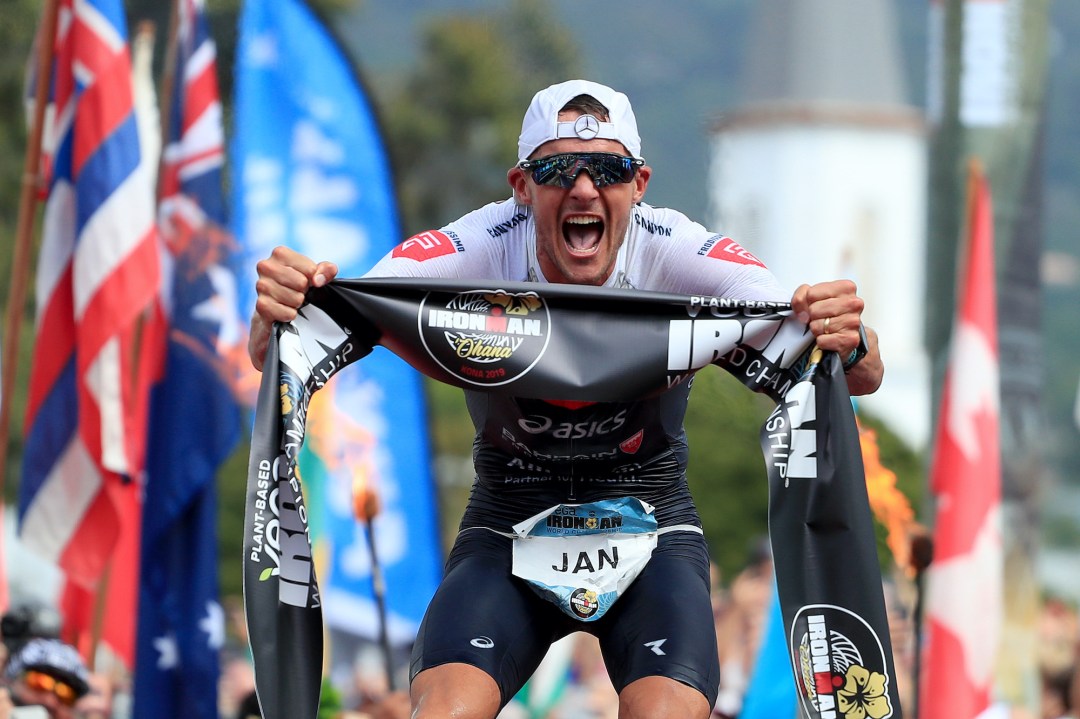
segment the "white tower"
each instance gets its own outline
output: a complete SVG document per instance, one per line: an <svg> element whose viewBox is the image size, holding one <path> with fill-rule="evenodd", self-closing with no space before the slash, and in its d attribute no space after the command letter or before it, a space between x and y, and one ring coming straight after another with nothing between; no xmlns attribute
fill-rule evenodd
<svg viewBox="0 0 1080 719"><path fill-rule="evenodd" d="M923 343L926 157L924 125L920 111L905 101L896 28L890 0L758 0L755 5L741 106L720 118L712 128L709 184L710 224L756 253L789 286L841 278L854 279L867 303L864 320L878 331L886 369L883 387L875 394L858 400L860 409L878 416L915 449L928 445L930 376Z"/></svg>

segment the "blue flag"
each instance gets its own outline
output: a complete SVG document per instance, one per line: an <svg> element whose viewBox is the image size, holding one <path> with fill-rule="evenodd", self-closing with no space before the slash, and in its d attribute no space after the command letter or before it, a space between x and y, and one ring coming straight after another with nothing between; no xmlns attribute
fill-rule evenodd
<svg viewBox="0 0 1080 719"><path fill-rule="evenodd" d="M738 719L793 719L796 715L796 697L779 599L774 583L760 647L751 676L751 680Z"/></svg>
<svg viewBox="0 0 1080 719"><path fill-rule="evenodd" d="M239 316L236 301L236 244L227 232L221 175L225 153L216 73L216 50L207 30L202 0L182 0L178 4L176 77L160 178L159 225L169 256L165 291L159 314L165 331L163 375L152 391L143 523L133 716L137 719L218 719L219 656L224 637L224 617L219 602L215 479L220 465L236 446L241 432L241 409L235 392L237 360L244 357L247 331Z"/></svg>
<svg viewBox="0 0 1080 719"><path fill-rule="evenodd" d="M237 54L235 120L231 155L234 171L234 233L246 246L248 268L282 244L315 259L337 262L341 277L359 277L401 240L392 176L375 116L355 71L327 29L302 1L245 2ZM312 409L314 422L302 458L310 535L319 557L319 607L330 628L373 640L380 633L380 618L373 588L368 529L354 518L352 497L355 491L375 491L382 509L372 522L386 587L386 629L393 644L410 644L441 576L442 561L421 378L398 358L379 348L359 371L333 380ZM241 306L246 313L254 307L254 275L242 288ZM315 657L322 648L309 647Z"/></svg>

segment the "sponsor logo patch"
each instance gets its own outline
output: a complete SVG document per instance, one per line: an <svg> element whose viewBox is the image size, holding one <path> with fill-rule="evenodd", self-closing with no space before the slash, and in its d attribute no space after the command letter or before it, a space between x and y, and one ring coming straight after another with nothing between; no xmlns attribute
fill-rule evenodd
<svg viewBox="0 0 1080 719"><path fill-rule="evenodd" d="M585 421L577 422L555 422L552 418L537 414L526 416L518 420L519 427L530 434L541 434L550 433L555 439L581 439L606 436L620 429L625 422L627 410L623 409L610 416L595 417Z"/></svg>
<svg viewBox="0 0 1080 719"><path fill-rule="evenodd" d="M800 701L809 719L843 719L856 716L874 719L888 719L894 713L889 694L889 678L884 649L878 636L865 620L846 609L830 605L809 605L800 609L793 620L791 645Z"/></svg>
<svg viewBox="0 0 1080 719"><path fill-rule="evenodd" d="M572 593L570 599L570 606L576 615L582 618L587 618L593 616L597 611L599 607L597 592L582 588L578 588Z"/></svg>
<svg viewBox="0 0 1080 719"><path fill-rule="evenodd" d="M639 431L619 444L619 448L626 454L635 454L640 448L643 438L643 430L639 430Z"/></svg>
<svg viewBox="0 0 1080 719"><path fill-rule="evenodd" d="M548 309L542 298L534 292L510 293L500 290L476 290L450 296L449 300L430 294L421 303L419 318L421 338L428 353L440 366L452 375L470 384L490 387L508 384L520 378L534 367L546 350L550 335L550 319Z"/></svg>
<svg viewBox="0 0 1080 719"><path fill-rule="evenodd" d="M457 249L452 241L446 234L436 231L426 231L415 235L404 241L392 250L392 257L397 258L403 257L420 262L437 257L455 253Z"/></svg>
<svg viewBox="0 0 1080 719"><path fill-rule="evenodd" d="M761 261L730 238L721 236L710 238L698 252L699 255L705 255L709 257L744 264L766 267Z"/></svg>

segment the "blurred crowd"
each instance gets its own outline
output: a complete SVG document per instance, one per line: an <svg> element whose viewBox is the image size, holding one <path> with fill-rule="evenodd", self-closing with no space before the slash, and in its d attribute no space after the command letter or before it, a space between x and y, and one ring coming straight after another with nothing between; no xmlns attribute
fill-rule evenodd
<svg viewBox="0 0 1080 719"><path fill-rule="evenodd" d="M1038 631L1038 653L1040 670L1042 711L1040 719L1080 719L1080 619L1076 607L1058 599L1051 599L1043 602Z"/></svg>
<svg viewBox="0 0 1080 719"><path fill-rule="evenodd" d="M721 663L721 687L713 714L716 719L739 719L752 684L775 588L771 558L765 541L752 546L745 567L727 581L714 570L714 612ZM1074 603L1049 597L1040 603L1036 640L1039 687L1030 688L1039 706L1039 710L994 705L978 719L1080 719L1080 615ZM617 698L606 675L595 640L583 633L575 635L569 684L551 708L538 712L516 699L499 719L615 719L618 713ZM916 583L899 571L896 577L886 578L884 589L896 670L897 691L906 716L916 717L915 682L917 644L914 617L917 594Z"/></svg>
<svg viewBox="0 0 1080 719"><path fill-rule="evenodd" d="M129 689L122 675L109 672L91 672L77 650L59 639L60 620L57 614L45 606L29 605L15 608L5 613L0 621L0 678L0 719L113 719L116 711L126 712Z"/></svg>
<svg viewBox="0 0 1080 719"><path fill-rule="evenodd" d="M131 714L130 680L126 673L101 664L92 672L76 650L60 640L57 613L40 606L12 608L0 619L0 678L0 719L128 719ZM759 543L752 548L744 568L726 582L717 569L713 576L714 613L721 664L721 688L713 713L715 719L738 719L749 691L773 601L774 579L767 544ZM500 719L617 719L618 698L607 676L596 639L578 632L555 645L537 674L500 715ZM384 654L371 642L341 643L324 685L324 716L340 719L407 719L410 713L406 685L408 647L397 648L394 674L386 673ZM1036 643L1038 655L1040 710L993 706L979 719L1080 719L1080 615L1075 604L1051 597L1041 602ZM222 652L219 697L220 719L260 719L240 602L227 604L228 640ZM884 584L897 676L897 688L906 715L913 716L916 642L912 610L916 599L914 583L902 577Z"/></svg>

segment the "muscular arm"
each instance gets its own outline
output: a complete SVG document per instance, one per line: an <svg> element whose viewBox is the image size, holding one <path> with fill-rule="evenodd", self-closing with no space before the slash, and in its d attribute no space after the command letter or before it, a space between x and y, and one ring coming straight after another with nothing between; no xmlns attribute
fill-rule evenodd
<svg viewBox="0 0 1080 719"><path fill-rule="evenodd" d="M363 276L370 277L449 277L525 279L526 265L523 258L513 267L506 266L506 246L513 241L522 245L525 234L525 211L512 203L492 203L470 213L440 230L423 232L408 239L384 257ZM261 370L273 323L293 321L309 289L323 286L336 278L339 268L332 262L318 262L284 246L279 246L265 259L257 263L256 302L249 339L249 356L255 368Z"/></svg>
<svg viewBox="0 0 1080 719"><path fill-rule="evenodd" d="M814 285L802 285L795 292L791 301L792 307L802 321L807 323L817 339L817 344L821 349L834 351L845 360L859 344L858 331L864 306L864 300L857 295L855 284L849 280L838 280ZM868 354L847 372L848 389L852 396L870 394L877 390L883 378L884 366L880 355L877 334L872 328L866 327Z"/></svg>

